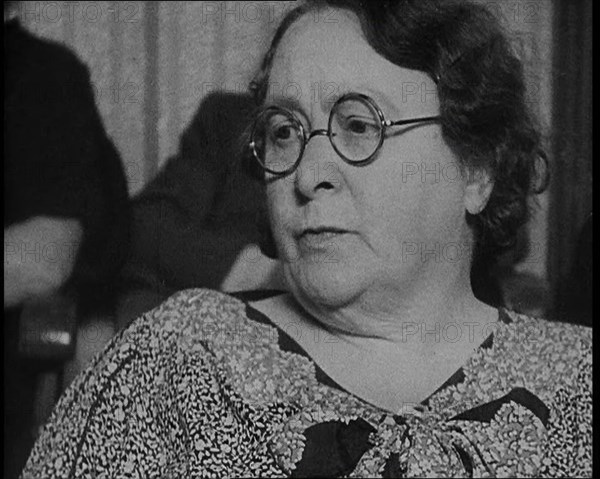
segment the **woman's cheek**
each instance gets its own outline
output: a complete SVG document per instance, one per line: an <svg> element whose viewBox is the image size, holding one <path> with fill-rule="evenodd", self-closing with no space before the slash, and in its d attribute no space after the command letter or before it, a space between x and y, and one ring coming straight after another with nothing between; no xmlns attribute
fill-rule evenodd
<svg viewBox="0 0 600 479"><path fill-rule="evenodd" d="M276 244L280 258L285 259L290 255L290 251L295 248L295 245L293 237L293 230L292 226L293 222L293 217L290 209L286 207L283 201L278 201L274 198L275 201L269 203L269 213L272 234Z"/></svg>

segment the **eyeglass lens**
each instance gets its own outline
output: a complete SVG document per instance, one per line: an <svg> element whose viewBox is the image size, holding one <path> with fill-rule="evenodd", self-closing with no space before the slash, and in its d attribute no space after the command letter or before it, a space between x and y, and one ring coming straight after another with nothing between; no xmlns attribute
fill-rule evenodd
<svg viewBox="0 0 600 479"><path fill-rule="evenodd" d="M376 150L380 144L383 127L377 111L374 106L365 100L358 98L349 98L335 104L330 114L329 129L329 138L336 151L348 161L359 162L369 158ZM277 107L269 107L257 119L253 133L254 151L257 158L266 169L274 173L282 173L292 169L299 160L303 152L305 141L304 130L300 122L291 112Z"/></svg>

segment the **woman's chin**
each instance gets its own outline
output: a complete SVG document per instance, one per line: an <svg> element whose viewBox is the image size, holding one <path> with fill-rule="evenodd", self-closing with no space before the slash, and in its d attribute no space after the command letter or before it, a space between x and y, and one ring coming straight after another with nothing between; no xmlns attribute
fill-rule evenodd
<svg viewBox="0 0 600 479"><path fill-rule="evenodd" d="M338 264L326 264L308 265L297 263L284 265L286 282L291 291L298 300L302 302L309 301L314 307L334 310L345 306L354 301L364 291L367 271L357 272L354 267L350 272Z"/></svg>

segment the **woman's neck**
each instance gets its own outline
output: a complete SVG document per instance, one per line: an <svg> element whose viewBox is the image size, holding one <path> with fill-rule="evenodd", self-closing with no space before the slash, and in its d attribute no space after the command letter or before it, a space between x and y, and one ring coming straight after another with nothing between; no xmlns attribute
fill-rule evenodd
<svg viewBox="0 0 600 479"><path fill-rule="evenodd" d="M254 303L254 307L262 312L300 344L313 360L335 381L348 391L374 405L390 411L397 411L408 403L419 403L430 395L467 361L492 330L490 326L498 321L498 311L476 300L470 290L461 294L451 288L441 293L429 291L427 295L415 297L411 304L395 310L383 309L378 317L374 311L365 312L348 309L340 312L338 316L321 318L309 313L290 293ZM336 328L328 325L346 320L356 322L360 313L361 334L348 333L347 328Z"/></svg>
<svg viewBox="0 0 600 479"><path fill-rule="evenodd" d="M430 279L426 277L416 278L411 287L398 291L370 291L353 303L333 311L320 308L298 296L298 312L307 311L304 320L313 323L313 327L325 329L336 338L357 348L384 354L391 351L401 351L407 355L426 357L443 355L444 351L465 348L472 342L474 348L483 341L492 323L497 320L497 311L476 299L472 292L468 267L458 267L453 273L449 267L444 275L437 274Z"/></svg>

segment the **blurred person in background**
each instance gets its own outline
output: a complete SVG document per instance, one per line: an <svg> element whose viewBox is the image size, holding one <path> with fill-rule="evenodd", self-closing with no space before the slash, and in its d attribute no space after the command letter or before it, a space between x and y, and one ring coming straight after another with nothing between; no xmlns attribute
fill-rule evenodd
<svg viewBox="0 0 600 479"><path fill-rule="evenodd" d="M107 312L114 308L114 280L128 253L129 223L127 185L119 155L105 131L95 103L88 68L69 50L59 44L37 38L21 26L18 17L19 2L4 2L4 9L4 279L4 378L4 437L5 477L14 477L22 467L33 443L32 414L36 367L21 357L17 346L22 312L31 304L60 296L74 297L79 318L93 311Z"/></svg>
<svg viewBox="0 0 600 479"><path fill-rule="evenodd" d="M182 135L178 153L170 158L158 174L131 202L132 226L131 233L131 254L121 273L118 313L118 325L122 327L143 313L151 309L181 289L200 287L229 291L283 288L280 262L263 254L260 250L261 236L258 219L264 209L264 188L242 169L240 137L249 123L249 115L254 110L251 95L212 93L201 102L190 124Z"/></svg>

